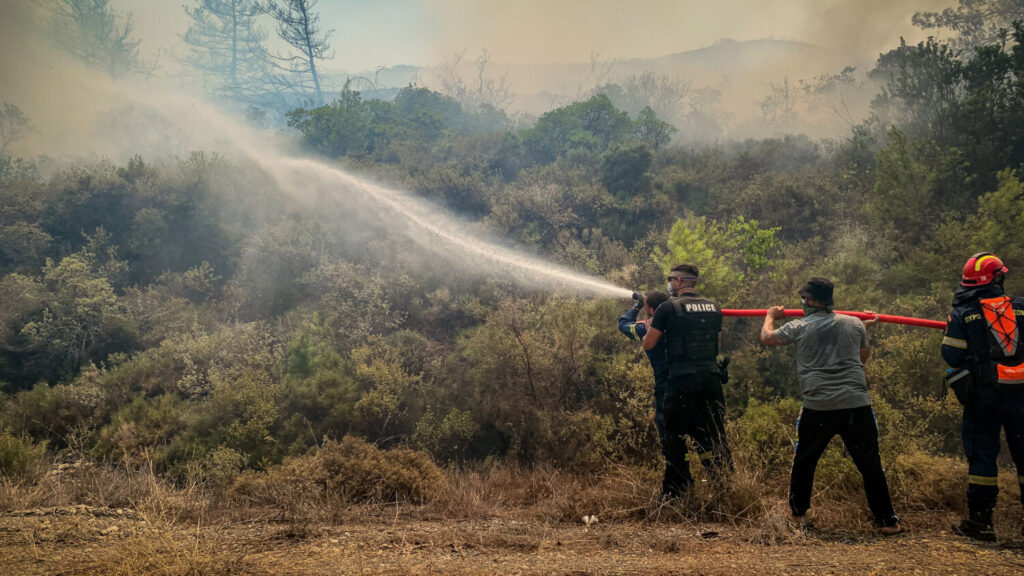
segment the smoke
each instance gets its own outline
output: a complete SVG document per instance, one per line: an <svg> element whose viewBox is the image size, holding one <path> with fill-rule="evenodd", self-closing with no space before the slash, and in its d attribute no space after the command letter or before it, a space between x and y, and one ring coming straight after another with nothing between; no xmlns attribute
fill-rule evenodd
<svg viewBox="0 0 1024 576"><path fill-rule="evenodd" d="M39 130L11 151L20 155L57 157L69 161L106 158L122 161L139 154L147 163L186 158L195 150L214 152L240 162L252 162L273 179L279 189L295 201L326 214L344 211L344 226L364 224L367 229L379 227L381 222L388 222L388 233L403 235L437 256L437 262L470 277L496 273L523 286L600 297L630 298L630 291L507 248L500 239L487 240L482 234L470 234L468 224L411 195L373 183L314 160L298 157L288 149L288 140L252 128L201 99L183 94L157 81L112 81L101 72L87 69L39 39L39 35L20 33L30 27L11 24L4 18L4 54L11 55L13 46L20 46L26 57L5 64L1 98L22 108ZM38 14L31 8L14 12L19 24L31 23L39 30ZM364 230L347 228L344 234L358 238Z"/></svg>
<svg viewBox="0 0 1024 576"><path fill-rule="evenodd" d="M606 59L653 58L709 46L724 37L739 41L771 38L798 41L836 49L855 60L869 59L898 42L899 35L924 35L913 29L909 18L917 10L931 10L955 4L955 0L789 0L765 2L746 0L720 0L716 2L643 0L624 3L619 0L520 0L514 3L473 0L426 0L433 18L428 22L434 30L435 59L459 49L488 49L499 62L539 65L587 62L595 51Z"/></svg>
<svg viewBox="0 0 1024 576"><path fill-rule="evenodd" d="M465 49L471 56L485 50L490 54L490 78L504 77L515 96L514 109L534 116L587 97L604 83L622 84L648 71L691 86L691 97L679 101L674 110L660 115L679 128L678 139L689 143L775 136L784 133L805 133L813 137L847 136L851 125L863 120L877 88L862 82L880 54L898 46L901 37L914 44L929 34L912 26L911 17L916 11L932 11L954 4L956 0L791 0L768 2L725 0L714 2L639 0L629 3L612 0L521 1L504 3L452 0L435 5L435 61ZM819 77L838 74L847 67L855 67L861 86L846 85L841 93L809 95L802 86L814 84ZM792 109L771 109L778 101L785 101Z"/></svg>
<svg viewBox="0 0 1024 576"><path fill-rule="evenodd" d="M794 99L803 98L799 83L855 65L862 79L880 53L896 47L901 36L911 43L924 39L928 32L913 28L910 19L915 11L936 10L954 4L954 0L860 0L789 0L774 2L727 0L716 2L641 0L627 4L614 0L588 0L496 2L473 0L398 0L364 5L322 2L318 7L326 27L338 29L332 40L338 56L322 63L322 70L374 70L377 66L401 64L434 65L464 50L470 60L485 51L490 55L488 78L504 78L513 95L512 111L536 115L585 97L603 82L622 82L647 70L690 85L692 94L667 116L680 129L679 138L692 142L804 132L814 137L841 136L866 116L873 87L850 89L828 101L797 105L798 120L766 124L762 104L787 81ZM53 155L91 149L92 136L80 119L93 117L101 111L89 104L109 102L109 91L118 89L100 74L86 75L66 55L50 47L44 38L48 0L0 0L1 98L16 105L37 122L38 133L20 143L22 155L42 151ZM163 51L158 76L149 81L149 87L159 91L167 83L181 84L172 53L181 52L180 36L189 22L179 3L112 0L113 8L133 12L136 33L144 39L143 52L148 55ZM431 72L423 71L417 83L437 89L443 88ZM777 45L743 43L760 39L773 39ZM737 40L734 45L719 42L723 37ZM842 106L842 117L832 111Z"/></svg>
<svg viewBox="0 0 1024 576"><path fill-rule="evenodd" d="M911 19L916 12L940 11L944 8L956 5L956 0L916 0L912 1L874 0L861 0L854 2L839 0L818 1L810 3L806 18L798 31L799 36L815 44L828 47L836 53L846 55L849 65L873 62L880 54L898 46L901 36L911 44L922 40L934 32L920 30L912 26Z"/></svg>

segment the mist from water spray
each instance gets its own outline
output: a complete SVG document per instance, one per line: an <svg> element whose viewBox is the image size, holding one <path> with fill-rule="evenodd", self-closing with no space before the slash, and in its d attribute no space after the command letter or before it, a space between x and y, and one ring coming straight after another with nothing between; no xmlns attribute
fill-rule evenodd
<svg viewBox="0 0 1024 576"><path fill-rule="evenodd" d="M514 279L517 284L531 287L569 291L577 295L613 298L631 298L632 291L499 245L467 233L465 224L420 200L386 187L378 185L313 160L283 157L257 157L257 161L275 177L284 189L293 189L310 184L310 178L337 194L347 193L345 201L371 201L377 203L382 215L400 216L406 226L405 234L423 247L434 251L443 250L447 253L456 249L471 268L486 266L500 271L502 276Z"/></svg>
<svg viewBox="0 0 1024 576"><path fill-rule="evenodd" d="M121 142L122 151L154 156L185 153L197 149L211 149L230 155L233 150L257 164L274 179L281 189L298 200L317 206L316 202L332 201L345 211L367 221L386 222L390 232L398 232L440 257L437 265L447 264L464 273L472 275L498 274L520 286L599 298L630 298L633 291L501 245L502 239L488 239L471 231L471 225L445 212L437 206L408 194L378 184L315 160L292 156L281 151L287 145L230 118L212 106L196 100L163 93L132 98L128 108L143 107L147 112L135 112L138 129L121 125L116 132L124 139L127 134L133 142ZM155 122L158 126L172 122L176 137L167 138L172 131L167 125L159 131L162 137L145 136L149 131L140 129ZM171 148L160 151L157 140Z"/></svg>

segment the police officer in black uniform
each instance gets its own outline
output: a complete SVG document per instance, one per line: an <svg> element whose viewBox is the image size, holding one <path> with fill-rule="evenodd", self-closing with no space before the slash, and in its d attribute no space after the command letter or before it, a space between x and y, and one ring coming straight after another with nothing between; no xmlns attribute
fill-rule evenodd
<svg viewBox="0 0 1024 576"><path fill-rule="evenodd" d="M698 449L697 456L714 480L732 469L731 458L725 435L725 411L722 370L719 365L720 332L722 320L721 310L716 303L697 294L695 288L699 275L697 265L681 264L672 268L668 277L670 299L657 308L643 341L644 350L652 350L664 335L667 341L670 372L664 400L666 470L663 482L663 494L668 497L680 497L693 483L688 463L685 435L689 435Z"/></svg>

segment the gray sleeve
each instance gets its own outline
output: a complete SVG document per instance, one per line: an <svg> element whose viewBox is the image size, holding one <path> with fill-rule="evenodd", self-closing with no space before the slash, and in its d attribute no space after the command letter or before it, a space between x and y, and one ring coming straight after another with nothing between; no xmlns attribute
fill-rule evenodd
<svg viewBox="0 0 1024 576"><path fill-rule="evenodd" d="M782 344L789 344L795 342L801 337L805 323L800 318L789 322L777 329L776 336Z"/></svg>

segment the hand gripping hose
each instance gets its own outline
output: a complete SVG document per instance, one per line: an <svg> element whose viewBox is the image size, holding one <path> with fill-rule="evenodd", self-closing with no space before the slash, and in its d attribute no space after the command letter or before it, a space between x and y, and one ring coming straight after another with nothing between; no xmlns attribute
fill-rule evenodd
<svg viewBox="0 0 1024 576"><path fill-rule="evenodd" d="M874 316L880 322L884 322L945 330L946 322L909 317L880 314L874 315L862 312L836 310L835 313L857 317L863 320L870 319ZM767 314L767 309L722 309L723 316L742 317L740 316L762 317ZM783 309L784 316L804 317L804 311L797 309Z"/></svg>

